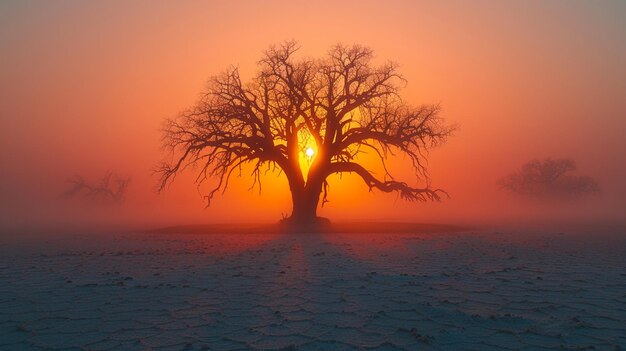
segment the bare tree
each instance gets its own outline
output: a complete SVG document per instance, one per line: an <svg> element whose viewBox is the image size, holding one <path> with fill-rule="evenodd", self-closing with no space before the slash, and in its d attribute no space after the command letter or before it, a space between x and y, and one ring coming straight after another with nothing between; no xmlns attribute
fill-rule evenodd
<svg viewBox="0 0 626 351"><path fill-rule="evenodd" d="M111 172L107 172L97 183L90 183L80 176L74 176L66 181L69 185L68 189L64 192L64 196L69 198L79 196L89 199L96 202L111 202L119 203L123 201L127 189L131 179L127 177L122 177Z"/></svg>
<svg viewBox="0 0 626 351"><path fill-rule="evenodd" d="M579 176L570 174L576 170L576 163L571 159L555 159L547 158L544 160L535 159L523 165L520 170L514 173L500 179L499 183L501 187L515 194L533 198L569 199L600 191L598 184L593 178L586 176Z"/></svg>
<svg viewBox="0 0 626 351"><path fill-rule="evenodd" d="M337 173L351 172L357 174L369 188L387 192L398 192L401 198L411 201L440 200L442 195L448 195L443 190L430 187L426 159L429 149L444 142L454 129L443 122L438 105L411 106L404 103L397 94L404 81L392 62L376 66L372 64L372 51L367 47L335 45L322 59L295 59L294 54L299 48L294 41L269 48L258 63L258 73L244 85L237 68L231 68L209 80L207 87L195 105L175 118L167 120L163 132L163 145L176 155L173 162L165 162L158 167L161 191L180 171L191 165L198 167L197 184L211 177L218 181L206 196L207 206L216 192L226 190L231 174L247 163L252 164L254 183L261 188L261 174L263 166L283 172L287 178L292 196L292 214L287 220L299 224L315 223L319 218L315 215L320 201L324 204L328 199L328 176ZM385 159L397 153L405 154L410 159L416 175L424 187L413 187L394 178L386 167ZM377 156L385 170L380 179L358 162L358 155L367 151ZM314 143L316 151L307 174L303 174L298 158L304 150L307 139Z"/></svg>

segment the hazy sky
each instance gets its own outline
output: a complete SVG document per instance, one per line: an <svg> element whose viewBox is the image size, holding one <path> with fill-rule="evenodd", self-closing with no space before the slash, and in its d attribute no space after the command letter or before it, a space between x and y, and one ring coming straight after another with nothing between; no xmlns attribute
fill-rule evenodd
<svg viewBox="0 0 626 351"><path fill-rule="evenodd" d="M151 170L162 158L159 129L164 119L173 116L194 102L208 77L236 64L246 78L251 76L263 50L271 44L294 38L300 42L302 56L322 56L334 43L361 44L374 48L378 61L395 60L409 83L402 96L411 103L441 103L446 120L459 126L456 136L429 155L432 184L447 189L453 198L437 204L409 204L393 195L371 192L352 175L331 183L330 201L319 213L334 219L387 219L421 221L466 221L502 218L557 216L584 219L613 220L626 217L626 4L622 1L265 1L192 2L150 1L2 1L0 5L0 220L4 226L41 224L96 223L128 223L133 224L277 220L291 211L285 179L270 179L262 194L247 191L251 179L235 179L228 194L217 198L208 210L189 175L181 177L164 193L157 195ZM584 202L554 207L522 203L499 192L495 180L534 157L574 157L581 173L597 178L603 194ZM116 208L89 207L61 200L65 179L76 174L95 179L109 169L133 177L126 203ZM394 162L405 179L414 182L402 158Z"/></svg>

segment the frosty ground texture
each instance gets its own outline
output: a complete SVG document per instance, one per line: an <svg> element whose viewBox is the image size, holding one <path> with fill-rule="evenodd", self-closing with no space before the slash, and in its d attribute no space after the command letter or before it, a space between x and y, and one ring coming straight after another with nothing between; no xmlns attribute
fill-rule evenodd
<svg viewBox="0 0 626 351"><path fill-rule="evenodd" d="M0 350L258 350L281 349L314 350L352 350L373 349L390 350L527 349L531 350L586 349L620 350L626 347L626 247L623 240L607 241L559 233L523 234L487 232L460 232L456 233L388 234L127 234L94 239L87 235L27 245L5 244L0 251Z"/></svg>

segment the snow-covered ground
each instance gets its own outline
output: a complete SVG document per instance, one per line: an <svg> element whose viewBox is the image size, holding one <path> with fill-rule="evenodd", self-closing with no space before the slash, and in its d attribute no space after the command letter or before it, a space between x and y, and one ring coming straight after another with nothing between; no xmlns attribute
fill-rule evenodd
<svg viewBox="0 0 626 351"><path fill-rule="evenodd" d="M626 246L622 236L599 237L587 234L491 232L468 231L452 233L390 234L149 234L143 233L92 237L88 235L42 240L35 244L6 241L0 249L0 350L161 350L296 349L300 350L363 349L454 349L598 349L617 350L626 348Z"/></svg>

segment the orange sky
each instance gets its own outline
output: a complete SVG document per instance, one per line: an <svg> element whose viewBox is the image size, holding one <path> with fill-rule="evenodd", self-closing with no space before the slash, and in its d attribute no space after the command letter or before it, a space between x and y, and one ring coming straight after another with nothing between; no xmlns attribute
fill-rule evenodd
<svg viewBox="0 0 626 351"><path fill-rule="evenodd" d="M550 216L610 220L626 216L626 98L626 2L560 1L455 2L381 1L307 1L151 2L5 1L0 4L0 216L3 225L115 222L140 225L195 222L274 221L290 211L286 180L273 178L265 183L263 195L247 191L252 179L235 179L229 193L216 199L207 210L189 175L181 177L163 194L155 194L156 179L149 171L164 156L159 148L160 123L193 103L207 78L234 64L240 67L244 78L252 75L261 52L272 43L294 38L302 44L301 55L320 56L336 42L371 46L379 60L391 59L399 63L408 84L402 95L409 103L442 103L445 118L460 126L454 138L431 154L430 165L433 185L447 189L453 198L437 204L412 204L399 201L395 195L371 193L352 175L331 184L330 202L319 213L334 219L385 219L419 221L474 221ZM530 206L499 193L495 180L535 157L575 157L581 173L598 178L603 194L583 203L551 208ZM91 208L58 200L66 178L76 174L96 177L111 169L133 177L127 201L119 208ZM394 160L398 172L412 182L405 159Z"/></svg>

